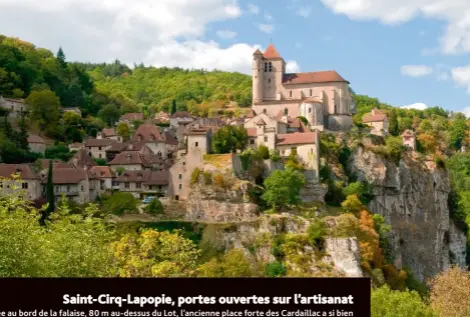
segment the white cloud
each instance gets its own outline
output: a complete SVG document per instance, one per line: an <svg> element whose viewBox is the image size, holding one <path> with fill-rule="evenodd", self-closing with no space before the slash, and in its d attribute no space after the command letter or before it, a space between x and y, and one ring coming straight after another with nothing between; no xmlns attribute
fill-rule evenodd
<svg viewBox="0 0 470 317"><path fill-rule="evenodd" d="M300 72L300 68L296 61L290 61L292 60L288 61L287 60L286 67L286 72L289 73L296 73Z"/></svg>
<svg viewBox="0 0 470 317"><path fill-rule="evenodd" d="M268 21L272 21L273 19L273 17L269 12L265 12L264 15L265 20Z"/></svg>
<svg viewBox="0 0 470 317"><path fill-rule="evenodd" d="M108 62L118 59L130 65L143 62L147 65L195 68L218 69L251 73L251 60L253 52L259 46L242 43L223 48L216 42L203 40L207 25L212 22L237 19L242 14L236 0L134 0L130 6L127 0L49 0L42 3L29 0L0 0L0 11L2 15L0 22L1 33L10 36L14 36L55 51L62 45L68 61ZM235 32L222 30L216 33L225 38L235 36Z"/></svg>
<svg viewBox="0 0 470 317"><path fill-rule="evenodd" d="M450 54L466 52L470 52L470 7L467 0L372 0L320 0L336 14L344 14L352 19L361 20L378 20L386 24L401 24L421 16L447 21L445 33L439 40L440 50L446 54Z"/></svg>
<svg viewBox="0 0 470 317"><path fill-rule="evenodd" d="M149 63L158 67L163 66L202 69L218 69L230 71L238 71L247 74L251 74L251 68L252 54L260 46L253 46L245 44L236 44L224 49L215 41L205 42L195 40L193 41L179 42L177 41L167 42L162 45L157 45L153 47L147 55L145 59Z"/></svg>
<svg viewBox="0 0 470 317"><path fill-rule="evenodd" d="M255 15L259 14L260 10L259 7L253 4L248 4L248 10L251 14L255 14Z"/></svg>
<svg viewBox="0 0 470 317"><path fill-rule="evenodd" d="M401 74L406 76L415 77L420 77L428 75L432 73L433 69L433 68L428 66L422 65L405 65L401 67Z"/></svg>
<svg viewBox="0 0 470 317"><path fill-rule="evenodd" d="M312 9L311 7L301 7L296 11L297 15L304 17L309 17L311 13Z"/></svg>
<svg viewBox="0 0 470 317"><path fill-rule="evenodd" d="M416 103L409 105L401 107L404 109L411 109L424 110L428 108L429 107L425 104L423 103Z"/></svg>
<svg viewBox="0 0 470 317"><path fill-rule="evenodd" d="M467 66L452 68L451 72L451 76L456 85L462 87L467 87L467 91L470 95L470 65L468 66Z"/></svg>
<svg viewBox="0 0 470 317"><path fill-rule="evenodd" d="M271 24L259 24L259 30L266 33L272 33L274 29L274 26Z"/></svg>
<svg viewBox="0 0 470 317"><path fill-rule="evenodd" d="M227 30L220 30L215 33L221 38L227 39L231 39L235 37L236 37L237 33L233 31Z"/></svg>

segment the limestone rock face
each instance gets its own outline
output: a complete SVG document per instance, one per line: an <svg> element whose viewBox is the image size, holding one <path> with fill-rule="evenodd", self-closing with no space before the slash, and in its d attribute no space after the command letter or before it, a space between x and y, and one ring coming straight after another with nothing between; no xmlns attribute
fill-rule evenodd
<svg viewBox="0 0 470 317"><path fill-rule="evenodd" d="M352 172L361 180L367 180L372 187L374 197L369 206L371 212L380 214L384 217L386 222L392 226L389 239L392 245L394 261L395 265L409 268L418 280L423 280L436 274L454 264L465 267L466 239L465 235L454 223L450 216L448 204L448 198L450 190L450 181L448 173L443 169L436 167L434 162L426 161L422 162L411 152L406 153L397 167L395 163L359 146L352 155L350 163Z"/></svg>
<svg viewBox="0 0 470 317"><path fill-rule="evenodd" d="M327 238L325 241L325 246L326 252L337 270L344 272L347 277L363 277L363 273L360 264L360 254L359 245L357 240L354 236L354 238Z"/></svg>

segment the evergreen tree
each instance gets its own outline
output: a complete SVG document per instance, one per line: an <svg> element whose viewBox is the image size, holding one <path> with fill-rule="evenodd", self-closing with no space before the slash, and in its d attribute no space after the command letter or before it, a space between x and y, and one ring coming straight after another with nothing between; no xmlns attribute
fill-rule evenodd
<svg viewBox="0 0 470 317"><path fill-rule="evenodd" d="M57 53L57 57L56 55L57 60L59 63L62 69L66 69L67 67L66 58L64 53L61 47L60 47Z"/></svg>
<svg viewBox="0 0 470 317"><path fill-rule="evenodd" d="M28 131L26 125L25 115L23 114L20 121L19 126L20 130L17 134L17 144L19 148L25 151L29 151L28 136Z"/></svg>
<svg viewBox="0 0 470 317"><path fill-rule="evenodd" d="M177 109L176 111L176 102L173 98L171 110L171 114L172 114L176 113Z"/></svg>
<svg viewBox="0 0 470 317"><path fill-rule="evenodd" d="M398 136L399 134L399 128L397 116L395 109L390 112L389 123L389 133L394 136Z"/></svg>
<svg viewBox="0 0 470 317"><path fill-rule="evenodd" d="M4 121L3 130L4 134L8 139L13 140L14 138L14 132L10 123L8 120L8 115L4 116Z"/></svg>
<svg viewBox="0 0 470 317"><path fill-rule="evenodd" d="M41 219L41 224L44 225L46 220L54 210L55 208L54 192L53 183L53 161L52 158L49 162L48 176L46 188L46 198L48 202L48 207L43 211Z"/></svg>

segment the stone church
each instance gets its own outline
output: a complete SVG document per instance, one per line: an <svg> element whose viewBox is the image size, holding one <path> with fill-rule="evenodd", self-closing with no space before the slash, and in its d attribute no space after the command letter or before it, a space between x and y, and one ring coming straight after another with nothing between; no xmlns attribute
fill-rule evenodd
<svg viewBox="0 0 470 317"><path fill-rule="evenodd" d="M311 128L321 130L348 130L352 125L352 114L354 110L353 100L349 82L334 70L326 71L299 73L286 73L286 63L271 43L264 53L257 49L253 55L252 77L253 87L253 111L257 114L264 113L274 117L282 115L294 118L302 116L307 119Z"/></svg>

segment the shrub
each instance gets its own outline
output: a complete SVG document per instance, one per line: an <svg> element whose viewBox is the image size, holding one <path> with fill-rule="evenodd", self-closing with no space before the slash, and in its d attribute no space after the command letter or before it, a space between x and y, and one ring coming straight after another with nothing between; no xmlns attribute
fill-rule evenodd
<svg viewBox="0 0 470 317"><path fill-rule="evenodd" d="M209 185L212 184L212 174L210 172L206 171L204 171L203 174L204 183L205 185Z"/></svg>
<svg viewBox="0 0 470 317"><path fill-rule="evenodd" d="M264 269L265 273L266 276L271 277L281 277L286 275L287 271L284 265L279 261L273 261L275 262L268 263L266 264Z"/></svg>
<svg viewBox="0 0 470 317"><path fill-rule="evenodd" d="M431 307L427 306L421 299L418 293L413 291L393 291L386 285L372 291L371 310L371 316L375 317L384 316L431 317L436 317L436 316Z"/></svg>
<svg viewBox="0 0 470 317"><path fill-rule="evenodd" d="M269 159L270 155L269 150L266 146L262 145L260 145L259 147L258 145L257 152L258 156L262 158L263 159Z"/></svg>
<svg viewBox="0 0 470 317"><path fill-rule="evenodd" d="M97 158L93 160L95 161L95 163L99 166L106 166L106 161L105 159Z"/></svg>
<svg viewBox="0 0 470 317"><path fill-rule="evenodd" d="M191 184L193 185L198 183L199 182L199 178L201 174L201 170L199 168L195 168L192 173L191 176Z"/></svg>
<svg viewBox="0 0 470 317"><path fill-rule="evenodd" d="M312 222L308 228L307 232L308 236L308 239L311 245L314 245L320 248L324 247L323 246L324 238L327 232L327 229L325 224L323 220L316 219L316 220Z"/></svg>
<svg viewBox="0 0 470 317"><path fill-rule="evenodd" d="M103 205L103 209L107 214L111 214L121 215L127 212L132 212L136 211L137 207L137 201L132 194L124 192L117 192L112 195L104 199Z"/></svg>
<svg viewBox="0 0 470 317"><path fill-rule="evenodd" d="M222 174L216 174L214 177L213 182L214 186L218 187L216 188L221 188L221 189L226 187L226 185L224 177Z"/></svg>
<svg viewBox="0 0 470 317"><path fill-rule="evenodd" d="M270 153L270 157L271 161L275 162L279 162L281 159L281 158L278 151L273 151Z"/></svg>
<svg viewBox="0 0 470 317"><path fill-rule="evenodd" d="M148 213L153 214L163 214L164 208L163 210L163 206L161 202L158 198L154 198L150 203L145 209Z"/></svg>

